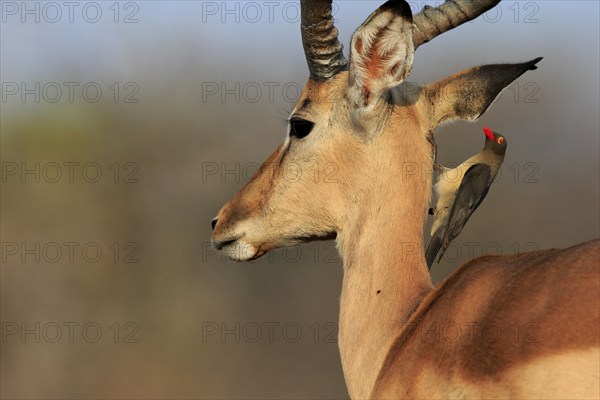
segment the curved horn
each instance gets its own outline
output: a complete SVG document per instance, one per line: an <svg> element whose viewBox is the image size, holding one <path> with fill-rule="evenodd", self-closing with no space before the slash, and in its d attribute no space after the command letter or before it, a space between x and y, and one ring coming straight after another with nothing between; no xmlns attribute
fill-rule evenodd
<svg viewBox="0 0 600 400"><path fill-rule="evenodd" d="M426 43L437 36L466 22L476 18L480 15L497 5L501 0L482 0L478 1L470 0L446 0L441 6L437 7L425 6L422 11L414 16L413 43L415 49L422 44Z"/></svg>
<svg viewBox="0 0 600 400"><path fill-rule="evenodd" d="M318 82L326 81L347 68L348 63L343 54L343 47L338 38L338 30L335 28L332 13L332 0L301 0L301 26L303 45L310 73L311 79Z"/></svg>

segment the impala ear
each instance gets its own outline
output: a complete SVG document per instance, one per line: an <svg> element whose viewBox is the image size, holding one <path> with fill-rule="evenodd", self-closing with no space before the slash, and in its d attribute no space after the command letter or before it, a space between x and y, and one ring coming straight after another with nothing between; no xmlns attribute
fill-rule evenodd
<svg viewBox="0 0 600 400"><path fill-rule="evenodd" d="M458 119L469 120L475 120L483 114L503 89L528 70L537 70L536 64L543 58L540 57L525 63L517 64L500 64L480 66L465 70L434 83L428 84L424 91L429 109L430 128L434 129L442 123Z"/></svg>
<svg viewBox="0 0 600 400"><path fill-rule="evenodd" d="M367 107L377 101L389 88L399 85L409 74L413 63L414 49L412 34L413 24L411 8L405 0L390 0L373 13L353 35L350 53L350 96L355 105L360 108Z"/></svg>

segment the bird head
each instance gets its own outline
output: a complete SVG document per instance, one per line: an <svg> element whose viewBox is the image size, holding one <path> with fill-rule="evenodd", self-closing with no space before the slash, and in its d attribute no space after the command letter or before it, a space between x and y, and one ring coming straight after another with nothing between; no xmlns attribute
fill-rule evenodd
<svg viewBox="0 0 600 400"><path fill-rule="evenodd" d="M504 155L506 151L507 141L505 137L496 132L495 132L488 128L484 128L483 130L486 137L485 142L485 148L490 149L495 153L502 155Z"/></svg>

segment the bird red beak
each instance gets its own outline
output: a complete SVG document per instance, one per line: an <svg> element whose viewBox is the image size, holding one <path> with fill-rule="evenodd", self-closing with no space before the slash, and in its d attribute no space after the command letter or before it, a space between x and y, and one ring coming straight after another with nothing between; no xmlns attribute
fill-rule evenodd
<svg viewBox="0 0 600 400"><path fill-rule="evenodd" d="M488 128L484 128L483 130L486 136L492 141L496 140L494 134L492 130Z"/></svg>

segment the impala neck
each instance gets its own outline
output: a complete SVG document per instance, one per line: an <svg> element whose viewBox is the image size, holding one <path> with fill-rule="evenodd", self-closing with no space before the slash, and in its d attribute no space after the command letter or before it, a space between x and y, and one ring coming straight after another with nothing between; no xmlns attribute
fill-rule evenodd
<svg viewBox="0 0 600 400"><path fill-rule="evenodd" d="M392 154L387 164L384 159L379 164L386 170L384 182L377 183L375 175L356 215L350 217L345 228L338 235L338 244L344 263L344 277L340 302L339 345L344 373L350 396L354 398L368 398L389 348L416 307L433 286L424 258L423 243L423 228L430 196L431 175L422 169L432 164L430 148L421 144L412 150L404 143L404 150L401 154ZM390 164L398 167L397 171L390 171ZM420 169L415 171L408 166ZM374 172L383 169L373 168Z"/></svg>

